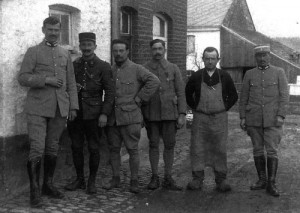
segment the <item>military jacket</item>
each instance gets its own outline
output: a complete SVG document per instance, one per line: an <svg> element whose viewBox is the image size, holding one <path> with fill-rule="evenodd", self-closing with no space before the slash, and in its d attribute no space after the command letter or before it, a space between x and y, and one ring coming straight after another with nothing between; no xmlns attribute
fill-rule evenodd
<svg viewBox="0 0 300 213"><path fill-rule="evenodd" d="M78 119L99 119L100 114L104 114L108 116L111 112L113 104L115 92L115 87L112 75L111 66L107 62L103 61L95 55L91 60L85 61L82 57L78 58L73 62L76 80L77 84L81 84L78 93L79 104ZM103 90L104 92L104 101L103 98Z"/></svg>
<svg viewBox="0 0 300 213"><path fill-rule="evenodd" d="M116 83L116 92L113 113L109 116L108 123L109 126L115 125L119 126L140 123L144 120L143 119L140 107L140 103L136 103L136 99L137 95L142 101L148 101L157 89L159 86L159 79L153 74L148 70L142 66L134 63L128 59L120 67L113 65L112 70L114 79Z"/></svg>
<svg viewBox="0 0 300 213"><path fill-rule="evenodd" d="M58 105L61 116L65 117L68 116L69 110L74 110L78 109L78 101L75 77L73 67L70 55L68 51L59 46L52 47L47 45L45 40L36 46L28 48L23 60L18 78L19 83L23 86L29 87L24 111L27 113L47 117L55 117L56 110ZM51 76L57 76L63 80L63 85L59 88L51 86L45 84L46 77L50 77Z"/></svg>
<svg viewBox="0 0 300 213"><path fill-rule="evenodd" d="M240 114L240 118L246 118L246 126L258 126L267 127L276 126L276 116L280 116L285 117L289 98L288 89L288 85L286 76L284 70L278 67L273 66L269 66L269 68L262 70L255 68L247 71L244 77L243 84L240 97L239 110Z"/></svg>
<svg viewBox="0 0 300 213"><path fill-rule="evenodd" d="M186 105L184 89L184 84L181 73L177 65L171 63L164 59L163 59L158 62L151 60L143 66L148 69L159 78L160 82L160 87L151 98L149 101L144 103L142 107L145 120L151 121L172 120L176 120L180 114L186 114Z"/></svg>

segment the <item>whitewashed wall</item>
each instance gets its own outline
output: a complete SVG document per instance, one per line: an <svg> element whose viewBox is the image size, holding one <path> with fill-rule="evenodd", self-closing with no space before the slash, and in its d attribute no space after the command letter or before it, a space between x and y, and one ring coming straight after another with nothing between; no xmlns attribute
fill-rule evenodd
<svg viewBox="0 0 300 213"><path fill-rule="evenodd" d="M187 55L187 63L186 61L187 70L194 70L194 71L198 70L199 65L201 67L199 68L204 68L204 65L202 61L202 55L203 51L206 47L211 46L217 48L220 53L220 33L219 29L217 30L212 30L204 31L206 30L190 31L189 29L187 35L194 35L195 37L195 53L190 53L192 54ZM194 64L198 63L198 66Z"/></svg>
<svg viewBox="0 0 300 213"><path fill-rule="evenodd" d="M81 19L79 24L81 32L90 31L96 33L98 46L96 53L99 57L110 62L111 18L111 13L110 0L88 0L84 1L80 0L2 0L0 3L0 19L1 23L0 30L0 104L0 137L6 137L26 133L26 128L25 115L23 111L23 107L27 89L19 85L16 78L24 55L28 47L35 45L41 42L44 36L41 30L43 20L48 17L49 9L49 5L58 4L64 4L80 9Z"/></svg>

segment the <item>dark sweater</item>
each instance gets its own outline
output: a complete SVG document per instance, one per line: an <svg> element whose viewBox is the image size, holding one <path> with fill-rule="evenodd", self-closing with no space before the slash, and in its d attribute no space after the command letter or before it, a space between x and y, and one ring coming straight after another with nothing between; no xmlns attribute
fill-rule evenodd
<svg viewBox="0 0 300 213"><path fill-rule="evenodd" d="M227 112L234 104L235 104L238 99L238 97L236 89L233 81L231 77L226 71L218 69L215 70L214 74L210 77L205 70L206 69L201 69L196 72L192 74L186 85L185 91L186 95L186 99L187 103L192 109L196 109L197 106L200 100L201 89L202 77L202 72L204 72L204 81L208 86L212 86L217 84L218 82L219 84L219 78L218 73L220 73L220 77L222 85L222 95L224 103Z"/></svg>

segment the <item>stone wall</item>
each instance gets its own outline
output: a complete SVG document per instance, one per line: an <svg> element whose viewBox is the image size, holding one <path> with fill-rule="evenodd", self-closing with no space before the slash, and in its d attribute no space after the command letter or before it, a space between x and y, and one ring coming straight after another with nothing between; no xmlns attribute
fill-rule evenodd
<svg viewBox="0 0 300 213"><path fill-rule="evenodd" d="M0 136L5 137L26 133L25 117L23 111L23 105L27 89L20 86L16 79L23 57L28 47L35 45L41 42L44 36L41 30L42 22L49 14L49 6L57 4L70 6L78 9L79 16L76 16L79 21L74 27L74 40L75 52L78 52L78 32L88 31L92 31L96 33L98 47L95 53L105 60L110 61L111 54L110 53L111 24L110 0L90 0L84 4L80 1L66 0L28 0L24 1L20 0L3 0L1 6L2 10L1 15L1 37L2 41L1 46L2 55L0 63L1 70L0 77L1 77L0 90L1 100L0 105L1 113Z"/></svg>

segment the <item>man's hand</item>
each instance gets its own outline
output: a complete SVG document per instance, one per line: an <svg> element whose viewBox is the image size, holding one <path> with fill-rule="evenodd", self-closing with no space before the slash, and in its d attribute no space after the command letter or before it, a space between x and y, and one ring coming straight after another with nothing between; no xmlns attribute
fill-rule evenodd
<svg viewBox="0 0 300 213"><path fill-rule="evenodd" d="M70 110L69 113L68 120L73 121L77 116L77 111L75 110Z"/></svg>
<svg viewBox="0 0 300 213"><path fill-rule="evenodd" d="M242 118L240 121L240 126L242 130L246 131L246 123L245 118Z"/></svg>
<svg viewBox="0 0 300 213"><path fill-rule="evenodd" d="M46 77L45 82L46 84L54 87L60 88L63 84L63 80L61 78L55 77Z"/></svg>
<svg viewBox="0 0 300 213"><path fill-rule="evenodd" d="M141 101L142 101L140 97L136 96L134 100L135 100L136 104L140 107L141 107Z"/></svg>
<svg viewBox="0 0 300 213"><path fill-rule="evenodd" d="M80 91L83 87L81 84L77 83L76 82L77 92L81 92Z"/></svg>
<svg viewBox="0 0 300 213"><path fill-rule="evenodd" d="M102 113L99 117L98 122L98 126L101 127L105 127L107 124L107 115L103 114Z"/></svg>
<svg viewBox="0 0 300 213"><path fill-rule="evenodd" d="M186 118L185 114L179 114L179 116L177 120L177 128L179 129L183 127L185 123L186 119Z"/></svg>
<svg viewBox="0 0 300 213"><path fill-rule="evenodd" d="M284 123L284 118L281 116L276 116L276 126L282 126Z"/></svg>

